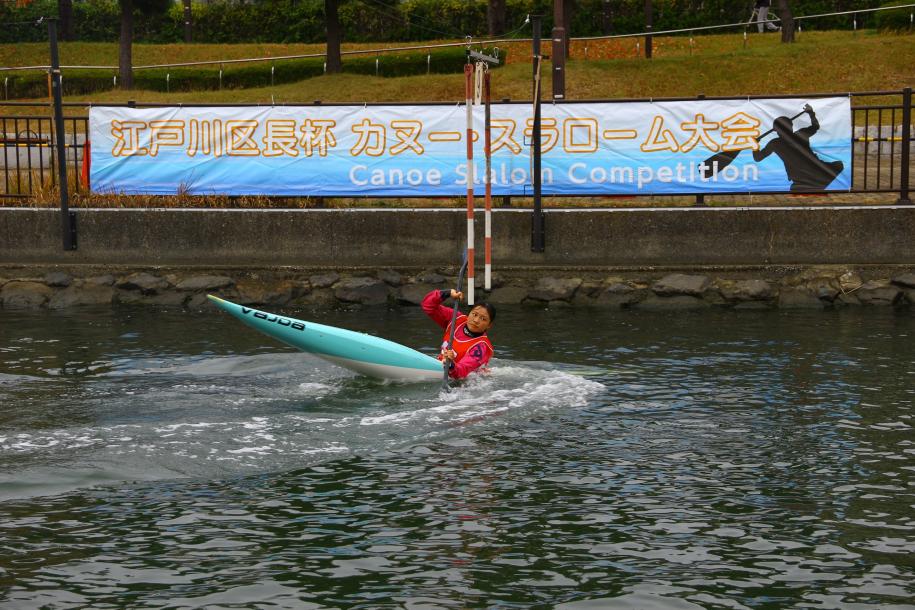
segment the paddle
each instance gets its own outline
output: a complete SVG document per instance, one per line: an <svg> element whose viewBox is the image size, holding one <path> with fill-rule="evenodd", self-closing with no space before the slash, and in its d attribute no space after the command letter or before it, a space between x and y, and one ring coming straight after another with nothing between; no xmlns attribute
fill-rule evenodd
<svg viewBox="0 0 915 610"><path fill-rule="evenodd" d="M453 310L450 328L450 334L446 349L451 350L454 341L456 321L459 307L459 303L455 303ZM456 291L460 292L461 287L468 260L467 259L467 251L465 250L463 256L463 261L459 273L456 287ZM449 390L448 382L449 376L449 364L447 360L443 359L443 379L442 390Z"/></svg>
<svg viewBox="0 0 915 610"><path fill-rule="evenodd" d="M705 168L702 172L702 177L707 178L712 175L714 164L717 163L717 171L719 172L733 162L743 149L738 150L719 152L704 161ZM776 130L773 128L756 137L757 142ZM790 118L791 122L806 113L806 109Z"/></svg>

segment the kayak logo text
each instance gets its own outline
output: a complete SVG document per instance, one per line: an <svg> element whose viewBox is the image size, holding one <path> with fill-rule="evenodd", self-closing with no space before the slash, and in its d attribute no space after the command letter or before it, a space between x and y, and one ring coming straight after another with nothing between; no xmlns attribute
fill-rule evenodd
<svg viewBox="0 0 915 610"><path fill-rule="evenodd" d="M265 313L260 311L242 307L241 310L244 315L248 315L253 313L253 317L283 326L290 327L295 330L304 331L305 327L304 323L292 320L275 315Z"/></svg>

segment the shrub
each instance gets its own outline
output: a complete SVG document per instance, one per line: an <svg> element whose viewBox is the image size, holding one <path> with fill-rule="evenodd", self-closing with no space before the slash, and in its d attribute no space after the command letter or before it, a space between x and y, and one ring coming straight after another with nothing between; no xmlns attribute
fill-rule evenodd
<svg viewBox="0 0 915 610"><path fill-rule="evenodd" d="M876 13L875 22L878 29L884 31L912 31L912 13L913 9L911 8L894 10L880 11ZM888 2L881 5L883 7L889 7L907 4L911 4L911 0L896 0L898 1Z"/></svg>
<svg viewBox="0 0 915 610"><path fill-rule="evenodd" d="M478 40L487 36L487 0L342 0L339 11L344 40L350 42L415 41L435 39L460 39L469 34ZM325 41L324 0L211 0L206 3L196 0L192 6L195 43L279 42L321 43ZM653 27L655 31L744 22L749 18L754 0L714 0L654 0ZM641 33L645 28L645 0L576 0L570 31L573 36L592 36L604 34L604 10L610 10L610 34ZM119 6L117 0L78 0L73 4L76 40L116 42L119 34ZM138 12L135 16L135 42L174 43L184 41L183 4L174 1L165 13L146 15ZM531 29L523 24L528 14L543 14L543 35L548 40L552 24L552 0L506 0L506 31L516 37L530 37ZM848 10L851 5L863 9L878 6L882 0L792 0L791 5L795 16L819 14ZM0 21L11 23L27 21L57 14L57 0L36 0L26 7L18 8L11 2L0 2ZM876 22L889 29L901 29L909 14L901 10L857 15L858 27L870 27ZM29 26L0 28L0 42L46 41L46 28ZM853 21L851 14L802 21L804 29L851 29Z"/></svg>

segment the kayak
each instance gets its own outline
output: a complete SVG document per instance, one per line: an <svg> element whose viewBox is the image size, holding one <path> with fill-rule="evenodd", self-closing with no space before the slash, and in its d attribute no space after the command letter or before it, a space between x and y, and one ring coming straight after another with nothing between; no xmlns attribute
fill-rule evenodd
<svg viewBox="0 0 915 610"><path fill-rule="evenodd" d="M443 377L443 366L441 361L413 349L394 342L367 334L279 315L236 304L212 295L207 296L217 306L253 328L275 339L337 365L367 376L387 380L413 382L426 382L441 381Z"/></svg>

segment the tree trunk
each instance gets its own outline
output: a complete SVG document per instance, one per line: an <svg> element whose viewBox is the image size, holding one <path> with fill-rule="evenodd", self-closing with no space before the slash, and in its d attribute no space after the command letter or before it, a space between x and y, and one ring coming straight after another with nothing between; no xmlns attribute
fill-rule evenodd
<svg viewBox="0 0 915 610"><path fill-rule="evenodd" d="M183 0L184 30L185 43L193 43L193 35L192 12L191 0Z"/></svg>
<svg viewBox="0 0 915 610"><path fill-rule="evenodd" d="M653 4L652 0L645 0L645 5L644 9L645 13L645 31L650 35L646 35L645 40L645 47L644 51L646 59L651 59L653 55L653 38L650 34L653 30Z"/></svg>
<svg viewBox="0 0 915 610"><path fill-rule="evenodd" d="M133 0L120 0L121 16L119 46L119 75L121 82L121 88L125 90L133 89L132 56L133 18L134 7Z"/></svg>
<svg viewBox="0 0 915 610"><path fill-rule="evenodd" d="M326 61L326 70L328 74L340 73L342 69L341 44L342 40L342 31L338 15L339 0L325 0L326 32L327 38Z"/></svg>
<svg viewBox="0 0 915 610"><path fill-rule="evenodd" d="M570 57L571 47L571 22L577 8L576 0L564 0L563 10L564 12L563 18L565 38L565 42L564 47L567 59Z"/></svg>
<svg viewBox="0 0 915 610"><path fill-rule="evenodd" d="M793 43L795 40L795 23L791 9L788 0L777 0L777 5L776 9L781 23L781 43Z"/></svg>
<svg viewBox="0 0 915 610"><path fill-rule="evenodd" d="M72 0L58 0L59 24L60 24L59 33L59 39L63 41L71 41L74 39L73 12Z"/></svg>
<svg viewBox="0 0 915 610"><path fill-rule="evenodd" d="M505 32L506 14L506 0L489 0L488 4L487 13L488 35L492 37L501 35Z"/></svg>

